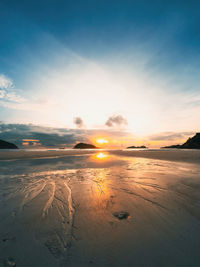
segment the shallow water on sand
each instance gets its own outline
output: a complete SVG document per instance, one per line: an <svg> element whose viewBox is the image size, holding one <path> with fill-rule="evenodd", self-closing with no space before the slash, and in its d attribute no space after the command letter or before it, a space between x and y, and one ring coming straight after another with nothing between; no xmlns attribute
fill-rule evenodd
<svg viewBox="0 0 200 267"><path fill-rule="evenodd" d="M115 156L105 152L98 152L94 154L90 154L59 157L0 161L0 266L28 266L115 266L200 266L200 166L196 164L170 162L151 159ZM120 220L115 216L117 212L127 212L128 216Z"/></svg>

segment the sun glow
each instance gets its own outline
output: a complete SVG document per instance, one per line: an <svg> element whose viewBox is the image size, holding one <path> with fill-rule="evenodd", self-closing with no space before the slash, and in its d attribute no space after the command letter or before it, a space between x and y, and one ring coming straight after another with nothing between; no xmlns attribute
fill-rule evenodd
<svg viewBox="0 0 200 267"><path fill-rule="evenodd" d="M108 140L107 140L103 138L98 138L97 140L96 138L96 142L101 145L106 144L108 144Z"/></svg>

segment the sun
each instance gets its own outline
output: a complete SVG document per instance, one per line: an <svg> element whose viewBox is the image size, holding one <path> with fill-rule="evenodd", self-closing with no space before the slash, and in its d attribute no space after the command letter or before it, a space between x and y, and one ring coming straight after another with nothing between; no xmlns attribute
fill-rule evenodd
<svg viewBox="0 0 200 267"><path fill-rule="evenodd" d="M97 140L96 138L96 142L101 145L106 144L108 144L108 140L107 140L103 138L98 138Z"/></svg>

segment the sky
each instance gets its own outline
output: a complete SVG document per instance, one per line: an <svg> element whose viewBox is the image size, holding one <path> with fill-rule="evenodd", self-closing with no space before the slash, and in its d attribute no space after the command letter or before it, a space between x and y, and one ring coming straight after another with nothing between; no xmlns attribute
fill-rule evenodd
<svg viewBox="0 0 200 267"><path fill-rule="evenodd" d="M36 127L41 134L45 129L52 129L52 134L55 134L53 129L58 129L60 137L63 133L62 129L66 130L65 134L87 132L87 136L100 135L115 136L116 140L123 134L127 144L138 143L144 143L157 146L161 144L181 142L194 133L199 131L200 125L199 115L200 109L200 1L159 1L141 0L137 1L119 0L90 0L86 1L48 0L34 1L16 0L0 0L0 110L1 134L5 134L4 129L18 128L22 129L26 124L28 128ZM120 138L119 144L124 143Z"/></svg>

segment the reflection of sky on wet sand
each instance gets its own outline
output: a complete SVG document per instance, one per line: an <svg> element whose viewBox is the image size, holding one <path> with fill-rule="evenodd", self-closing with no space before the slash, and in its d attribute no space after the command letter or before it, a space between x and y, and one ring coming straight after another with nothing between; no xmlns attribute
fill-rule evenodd
<svg viewBox="0 0 200 267"><path fill-rule="evenodd" d="M93 155L81 155L71 156L59 157L43 158L12 160L4 160L0 162L1 173L12 174L19 174L28 172L39 172L49 170L47 171L60 170L77 169L88 168L111 167L109 166L122 165L126 163L122 160L115 156L113 156L108 153L103 152L99 152Z"/></svg>
<svg viewBox="0 0 200 267"><path fill-rule="evenodd" d="M0 163L2 171L0 175L0 193L1 199L0 208L1 218L6 218L0 222L1 236L9 231L16 241L10 245L5 246L0 256L9 255L13 246L12 256L20 261L19 256L15 247L23 243L23 247L28 249L24 254L31 258L34 262L33 266L39 266L36 257L30 255L29 247L33 245L35 253L44 248L44 256L40 258L42 266L56 266L58 259L60 263L67 261L72 266L78 266L85 262L95 261L96 266L121 266L125 264L140 266L162 266L162 262L167 262L168 266L197 266L200 259L198 251L200 243L200 228L199 224L200 214L199 204L200 200L199 194L200 184L199 173L200 167L195 165L141 158L124 158L111 155L107 152L101 151L91 155L71 156L60 158L5 161ZM127 211L131 215L128 219L120 221L112 215L117 211ZM22 230L30 232L29 240L22 235ZM52 257L50 263L46 260L48 255Z"/></svg>

